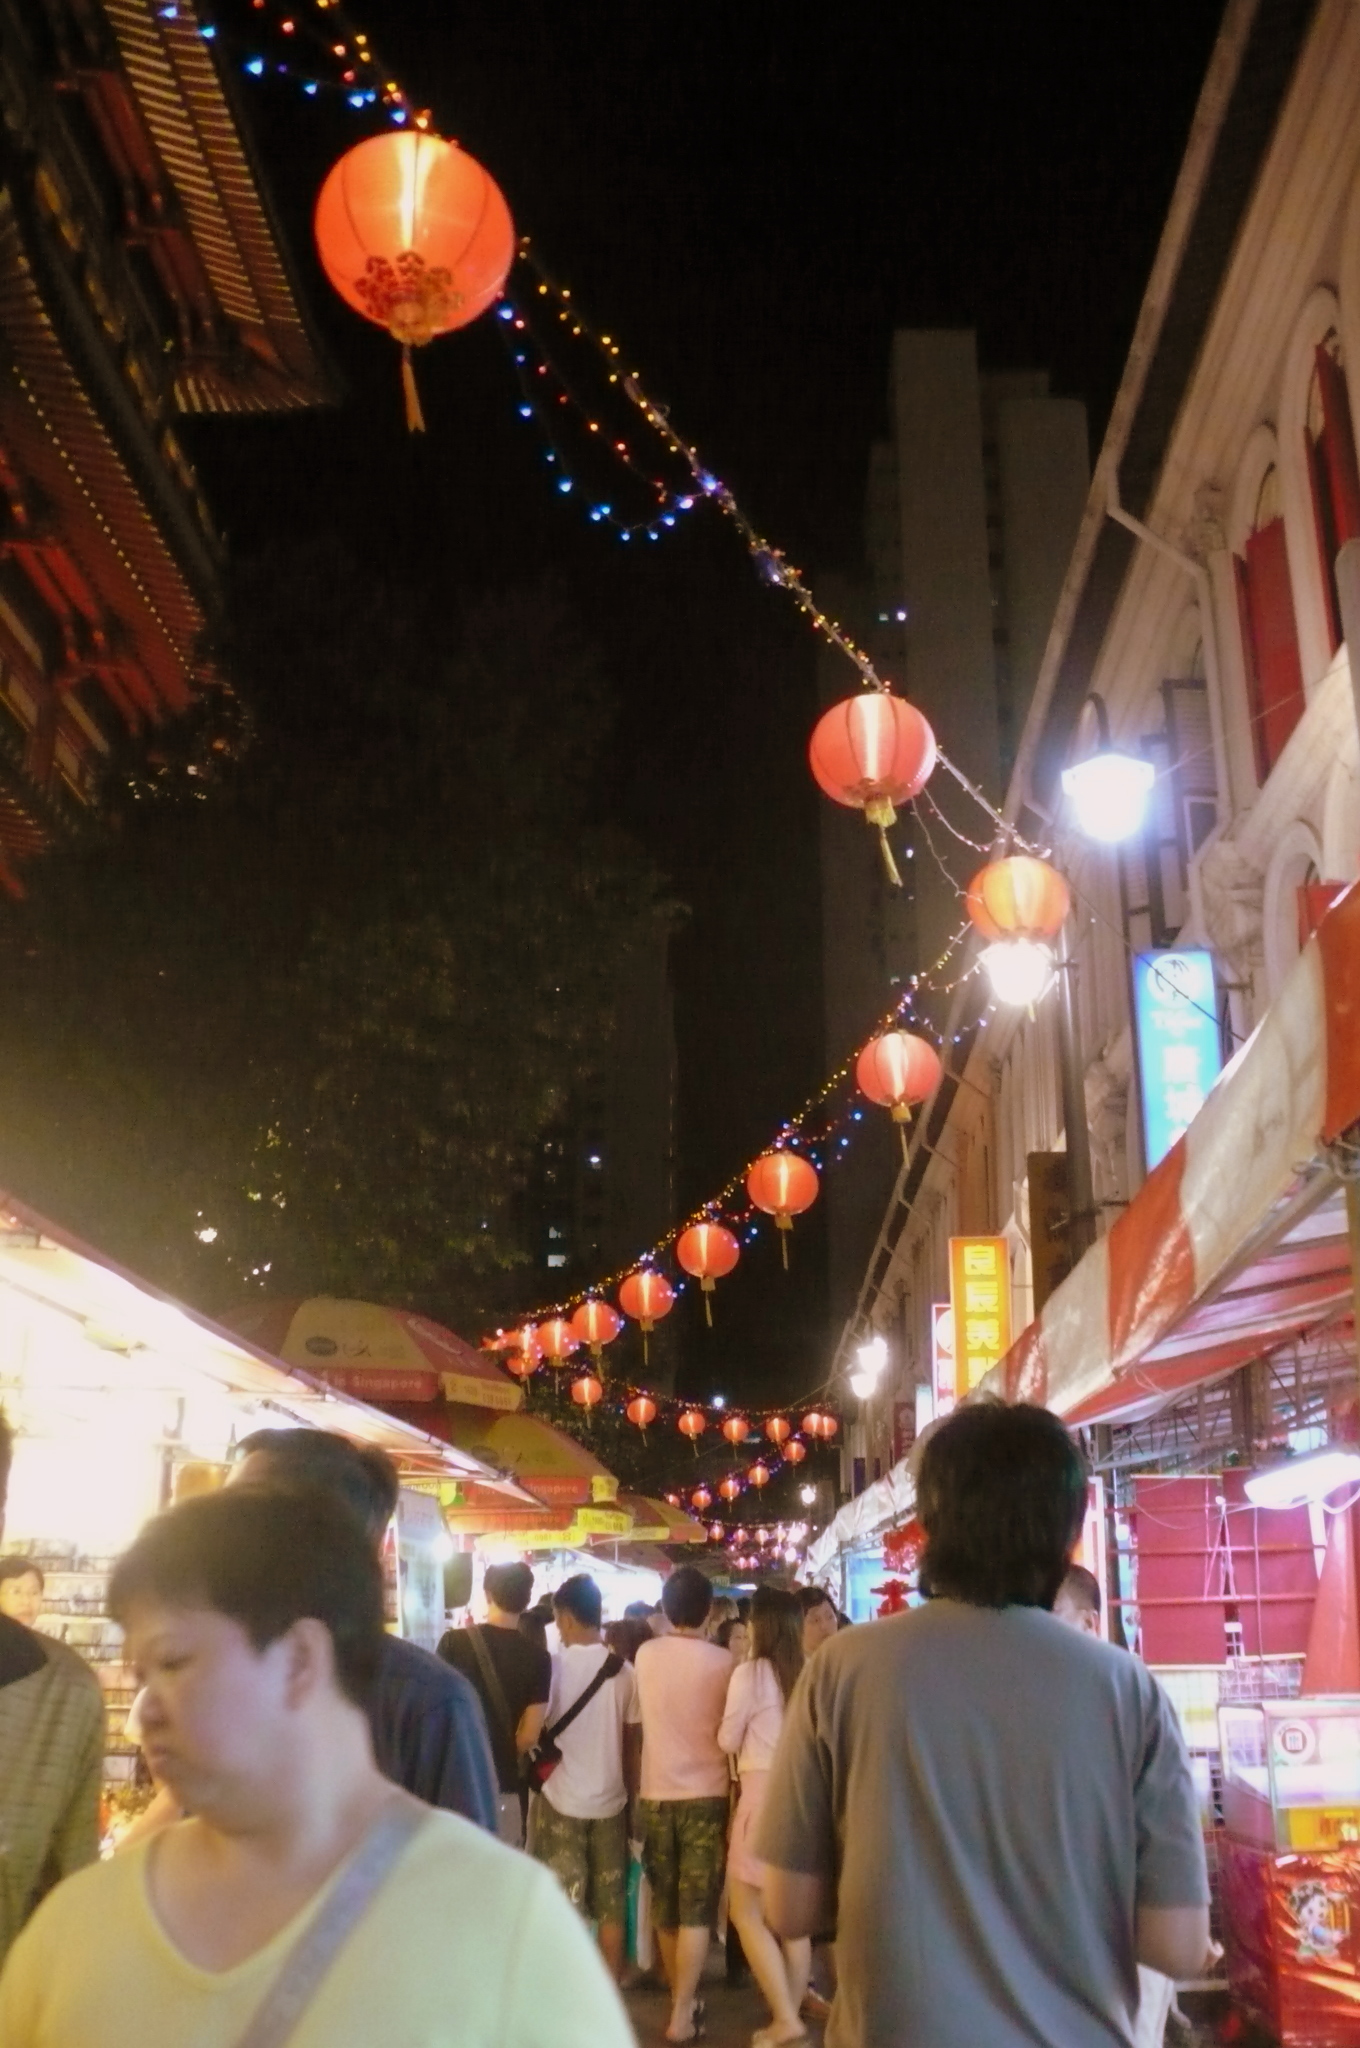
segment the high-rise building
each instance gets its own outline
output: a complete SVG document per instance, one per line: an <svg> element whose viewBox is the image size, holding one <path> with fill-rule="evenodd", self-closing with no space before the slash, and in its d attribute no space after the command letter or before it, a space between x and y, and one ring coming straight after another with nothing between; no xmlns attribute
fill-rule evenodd
<svg viewBox="0 0 1360 2048"><path fill-rule="evenodd" d="M1090 469L1084 404L1051 395L1047 372L981 372L971 330L902 330L892 338L888 438L870 450L865 528L866 584L832 594L884 676L924 713L949 758L996 804L1004 792L1087 494ZM873 840L857 816L827 804L822 811L824 1014L830 1063L862 1041L913 975L937 961L962 919L959 891L981 863L977 809L938 771L913 815L893 835L904 887L891 888ZM882 1216L897 1140L886 1119L869 1111L828 1190L831 1310L836 1328L851 1308ZM821 693L827 703L846 695L855 682L843 659L829 650L821 663ZM943 1027L946 1006L923 1003L922 1016Z"/></svg>

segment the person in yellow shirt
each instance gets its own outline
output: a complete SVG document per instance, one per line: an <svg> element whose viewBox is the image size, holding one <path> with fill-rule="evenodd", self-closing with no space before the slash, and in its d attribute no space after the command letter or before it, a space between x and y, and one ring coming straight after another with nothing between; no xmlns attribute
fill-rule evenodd
<svg viewBox="0 0 1360 2048"><path fill-rule="evenodd" d="M15 1944L0 1980L0 2042L17 2048L233 2048L285 1996L296 2009L276 2039L291 2048L600 2048L633 2048L633 2034L591 1939L547 1870L456 1815L426 1808L378 1773L363 1702L377 1667L383 1629L381 1571L361 1524L342 1503L317 1491L240 1487L189 1501L150 1523L115 1570L109 1598L142 1686L142 1741L150 1767L191 1816L124 1854L80 1872L51 1893Z"/></svg>

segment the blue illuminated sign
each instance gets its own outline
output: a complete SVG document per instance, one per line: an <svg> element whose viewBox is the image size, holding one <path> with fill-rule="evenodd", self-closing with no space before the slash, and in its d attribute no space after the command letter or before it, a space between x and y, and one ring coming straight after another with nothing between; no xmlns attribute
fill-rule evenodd
<svg viewBox="0 0 1360 2048"><path fill-rule="evenodd" d="M1207 950L1185 949L1138 954L1134 962L1134 993L1146 1166L1150 1171L1181 1137L1200 1109L1222 1066L1221 1044L1212 956Z"/></svg>

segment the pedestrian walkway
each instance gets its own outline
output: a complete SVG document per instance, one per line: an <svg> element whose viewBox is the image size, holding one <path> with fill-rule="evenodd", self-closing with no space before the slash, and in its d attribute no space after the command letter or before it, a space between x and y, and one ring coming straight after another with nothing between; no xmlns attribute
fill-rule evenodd
<svg viewBox="0 0 1360 2048"><path fill-rule="evenodd" d="M723 1953L715 1944L699 1994L705 2002L704 2039L707 2048L748 2048L755 2029L769 2023L769 2010L754 1983L738 1990L727 1986ZM659 1982L645 1981L625 1993L625 2003L641 2048L657 2048L664 2039L670 2004ZM809 2022L810 2048L821 2048L823 2036L820 2024Z"/></svg>

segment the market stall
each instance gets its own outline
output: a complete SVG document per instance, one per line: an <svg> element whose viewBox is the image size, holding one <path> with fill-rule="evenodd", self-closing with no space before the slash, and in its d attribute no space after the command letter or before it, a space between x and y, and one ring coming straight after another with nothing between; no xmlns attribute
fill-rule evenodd
<svg viewBox="0 0 1360 2048"><path fill-rule="evenodd" d="M17 1435L4 1533L7 1550L31 1556L46 1576L43 1628L66 1639L95 1667L110 1708L112 1776L127 1775L132 1754L121 1733L133 1692L115 1627L105 1613L105 1590L112 1563L146 1519L183 1493L222 1483L235 1443L260 1427L322 1427L387 1451L414 1487L470 1482L499 1498L523 1492L471 1452L444 1443L309 1374L285 1366L139 1280L8 1196L0 1195L0 1404ZM404 1485L391 1549L395 1623L401 1631L428 1640L441 1554L449 1542L437 1504Z"/></svg>

